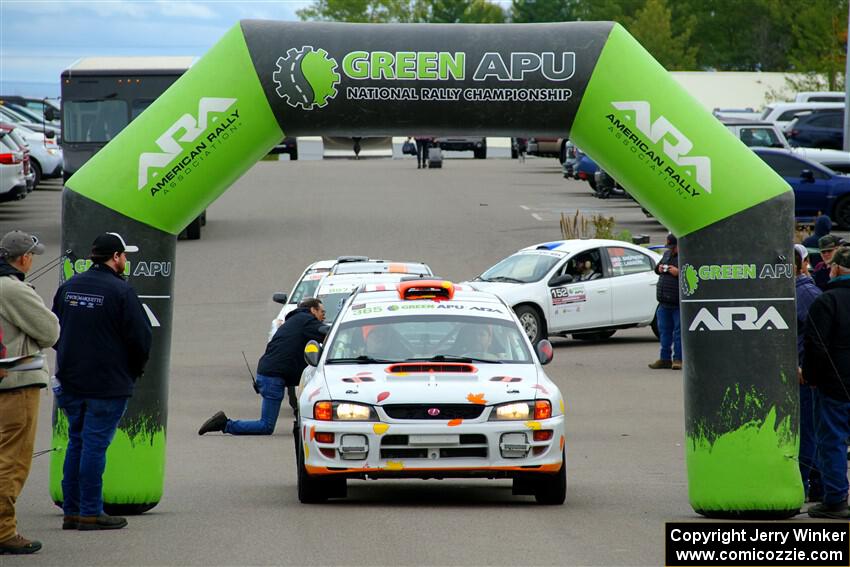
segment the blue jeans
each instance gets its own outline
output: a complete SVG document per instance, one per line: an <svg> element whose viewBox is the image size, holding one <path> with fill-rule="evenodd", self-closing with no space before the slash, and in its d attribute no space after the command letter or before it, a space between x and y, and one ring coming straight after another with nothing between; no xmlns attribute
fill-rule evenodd
<svg viewBox="0 0 850 567"><path fill-rule="evenodd" d="M682 355L680 316L680 311L679 307L671 307L659 305L656 312L657 324L660 336L660 354L659 358L663 360L671 360L671 347L672 349L672 360L682 361Z"/></svg>
<svg viewBox="0 0 850 567"><path fill-rule="evenodd" d="M283 378L274 377L257 374L257 382L262 398L261 416L259 420L252 421L242 420L228 420L224 432L236 435L271 435L274 430L285 391L285 383Z"/></svg>
<svg viewBox="0 0 850 567"><path fill-rule="evenodd" d="M800 397L800 431L799 464L805 494L811 501L821 499L823 492L820 476L816 461L816 442L814 426L815 398L815 390L807 385L799 385Z"/></svg>
<svg viewBox="0 0 850 567"><path fill-rule="evenodd" d="M847 463L847 440L850 435L850 403L829 397L816 390L815 397L814 425L817 448L816 456L819 469L821 473L823 489L823 504L832 505L846 502L848 494Z"/></svg>
<svg viewBox="0 0 850 567"><path fill-rule="evenodd" d="M93 517L103 514L102 479L106 463L106 452L115 435L119 421L127 408L128 398L99 399L80 397L65 391L57 397L57 404L67 415L69 439L64 463L62 484L63 496L63 508L65 515Z"/></svg>

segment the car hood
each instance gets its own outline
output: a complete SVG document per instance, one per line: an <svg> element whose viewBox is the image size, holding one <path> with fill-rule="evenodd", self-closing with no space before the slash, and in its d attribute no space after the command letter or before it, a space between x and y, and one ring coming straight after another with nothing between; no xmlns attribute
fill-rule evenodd
<svg viewBox="0 0 850 567"><path fill-rule="evenodd" d="M479 290L495 294L510 304L515 297L522 295L526 292L528 283L490 282L474 281L464 283L472 286Z"/></svg>
<svg viewBox="0 0 850 567"><path fill-rule="evenodd" d="M538 367L534 364L438 363L411 363L362 365L324 365L325 384L308 390L307 394L315 401L328 394L332 400L349 400L372 404L471 403L488 405L509 401L533 399L550 393L541 391L538 379Z"/></svg>

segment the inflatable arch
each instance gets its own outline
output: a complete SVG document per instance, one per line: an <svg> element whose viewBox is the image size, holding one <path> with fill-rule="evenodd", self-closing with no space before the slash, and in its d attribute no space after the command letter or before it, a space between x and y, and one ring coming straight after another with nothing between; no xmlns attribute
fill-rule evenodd
<svg viewBox="0 0 850 567"><path fill-rule="evenodd" d="M74 253L65 263L64 278L86 268L84 259L96 233L117 229L141 249L131 260L145 272L130 276L155 326L153 357L110 448L104 487L105 502L121 512L142 512L160 500L164 481L168 376L176 235L285 135L367 136L417 133L569 136L680 238L682 318L685 357L686 451L690 502L695 511L710 517L788 517L798 512L804 498L797 462L798 420L792 244L793 196L789 186L707 112L620 26L611 22L510 25L388 25L243 21L234 26L203 58L68 181L63 194L63 249ZM62 451L52 461L51 497L61 502ZM53 413L56 446L67 442L67 428L60 413Z"/></svg>

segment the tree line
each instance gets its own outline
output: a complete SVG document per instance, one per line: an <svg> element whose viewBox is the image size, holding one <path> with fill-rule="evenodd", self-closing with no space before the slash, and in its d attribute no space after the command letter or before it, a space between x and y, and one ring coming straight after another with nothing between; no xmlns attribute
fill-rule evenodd
<svg viewBox="0 0 850 567"><path fill-rule="evenodd" d="M313 4L296 12L302 20L355 22L442 23L526 23L576 21L615 21L624 25L659 62L669 70L767 71L802 73L826 78L825 89L843 88L848 20L848 0L651 0L513 0L509 3L486 0L313 0Z"/></svg>

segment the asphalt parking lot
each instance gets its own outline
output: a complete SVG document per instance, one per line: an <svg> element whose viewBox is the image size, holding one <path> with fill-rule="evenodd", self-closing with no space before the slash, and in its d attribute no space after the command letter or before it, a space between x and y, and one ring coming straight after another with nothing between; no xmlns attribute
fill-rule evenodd
<svg viewBox="0 0 850 567"><path fill-rule="evenodd" d="M318 259L354 254L428 262L437 274L453 280L469 279L522 246L560 238L559 213L598 212L617 217L618 227L649 235L660 244L666 231L629 200L595 200L586 183L563 180L556 160L448 160L442 170L417 170L413 160L364 159L260 163L209 208L202 240L178 243L165 498L152 511L131 519L129 528L110 533L62 532L61 513L48 498L48 457L38 457L18 506L21 533L43 541L45 548L36 558L2 558L1 565L222 565L271 564L300 565L661 565L664 561L664 522L700 519L688 505L684 450L682 373L647 369L657 355L657 342L648 328L620 332L604 345L554 338L555 360L546 370L567 398L568 495L564 506L541 507L530 497L512 497L509 481L350 481L349 499L318 505L297 503L290 411L285 405L274 437L197 436L198 425L219 408L233 418L259 415L259 400L251 388L241 351L254 366L264 347L269 325L279 307L270 300L274 291L286 291L307 264ZM35 231L49 247L41 262L59 256L60 183L50 182L23 201L0 207L0 226ZM50 448L50 394L44 391L36 450ZM34 282L48 304L58 284L56 271Z"/></svg>

